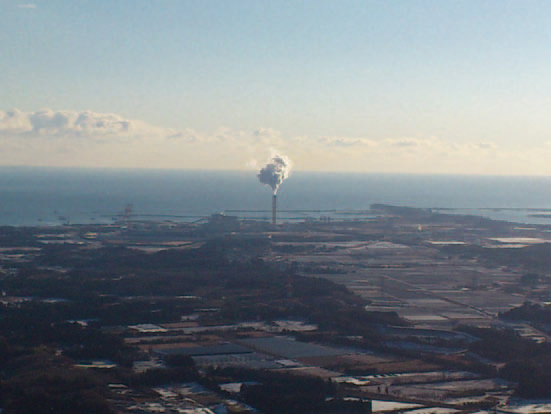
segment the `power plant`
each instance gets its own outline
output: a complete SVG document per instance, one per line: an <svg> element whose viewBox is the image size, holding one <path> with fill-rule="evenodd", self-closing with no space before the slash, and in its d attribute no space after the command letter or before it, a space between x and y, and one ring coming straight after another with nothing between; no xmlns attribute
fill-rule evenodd
<svg viewBox="0 0 551 414"><path fill-rule="evenodd" d="M275 226L277 223L277 194L273 194L272 205L272 224Z"/></svg>
<svg viewBox="0 0 551 414"><path fill-rule="evenodd" d="M279 186L289 175L291 164L290 160L286 156L275 155L269 163L265 167L261 169L257 176L260 182L271 187L273 191L272 204L272 223L275 227L277 223L277 191Z"/></svg>

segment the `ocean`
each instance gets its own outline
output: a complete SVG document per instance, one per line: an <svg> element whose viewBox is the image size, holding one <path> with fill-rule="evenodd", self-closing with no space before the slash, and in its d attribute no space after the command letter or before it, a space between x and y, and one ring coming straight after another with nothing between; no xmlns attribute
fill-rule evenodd
<svg viewBox="0 0 551 414"><path fill-rule="evenodd" d="M133 207L133 218L144 220L196 221L215 212L268 220L271 216L271 189L259 183L255 171L226 172L222 171L156 170L116 170L23 167L0 167L0 225L24 226L98 223L113 223L130 203ZM367 174L295 172L280 187L278 193L278 220L283 221L318 219L323 216L345 219L368 217L370 204L378 203L438 209L450 213L483 215L490 218L526 223L551 224L551 219L532 216L538 214L551 214L551 177L530 176L524 177L435 175Z"/></svg>

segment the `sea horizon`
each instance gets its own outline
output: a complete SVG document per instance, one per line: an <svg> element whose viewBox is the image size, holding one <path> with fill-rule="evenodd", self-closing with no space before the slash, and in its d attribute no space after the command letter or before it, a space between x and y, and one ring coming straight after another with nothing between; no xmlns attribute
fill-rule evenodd
<svg viewBox="0 0 551 414"><path fill-rule="evenodd" d="M25 170L80 171L111 172L183 172L212 173L242 173L256 175L259 170L254 168L234 169L198 168L191 168L131 167L65 166L39 165L0 165L0 170L17 169ZM299 174L319 174L342 175L380 175L403 176L423 176L468 177L487 177L520 178L549 178L551 181L551 174L496 174L464 173L441 173L437 172L433 173L424 172L395 172L373 171L368 172L356 171L309 170L302 170L293 168L290 175Z"/></svg>
<svg viewBox="0 0 551 414"><path fill-rule="evenodd" d="M0 225L30 226L35 225L59 225L65 222L78 223L112 223L125 207L132 203L134 214L143 218L179 221L191 221L214 213L256 211L256 214L245 214L247 218L269 219L268 215L262 213L270 210L272 190L258 181L255 170L130 169L123 168L61 167L0 166ZM433 209L464 214L473 214L501 220L551 225L550 219L530 216L535 212L551 209L551 176L513 176L434 174L370 173L295 171L281 185L278 192L278 204L281 221L290 220L318 219L322 211L367 211L372 204L386 204Z"/></svg>

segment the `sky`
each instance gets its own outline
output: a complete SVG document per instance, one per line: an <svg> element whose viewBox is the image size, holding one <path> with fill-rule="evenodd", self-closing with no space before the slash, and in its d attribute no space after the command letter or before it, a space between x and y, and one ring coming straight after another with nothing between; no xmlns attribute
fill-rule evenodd
<svg viewBox="0 0 551 414"><path fill-rule="evenodd" d="M0 165L255 170L277 153L291 158L295 170L392 173L532 175L551 175L551 138L551 2L531 0L329 0L147 0L0 0Z"/></svg>

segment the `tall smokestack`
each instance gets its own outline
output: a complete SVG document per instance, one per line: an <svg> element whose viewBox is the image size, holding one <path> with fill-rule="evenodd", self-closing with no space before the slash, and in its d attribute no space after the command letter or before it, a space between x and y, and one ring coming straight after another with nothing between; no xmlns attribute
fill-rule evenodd
<svg viewBox="0 0 551 414"><path fill-rule="evenodd" d="M273 195L272 204L272 223L275 227L276 224L277 210L277 194L275 194Z"/></svg>
<svg viewBox="0 0 551 414"><path fill-rule="evenodd" d="M271 187L273 191L272 206L272 223L275 227L277 219L277 191L279 186L289 175L291 164L290 160L286 156L275 155L269 163L265 167L261 169L257 176L260 182Z"/></svg>

